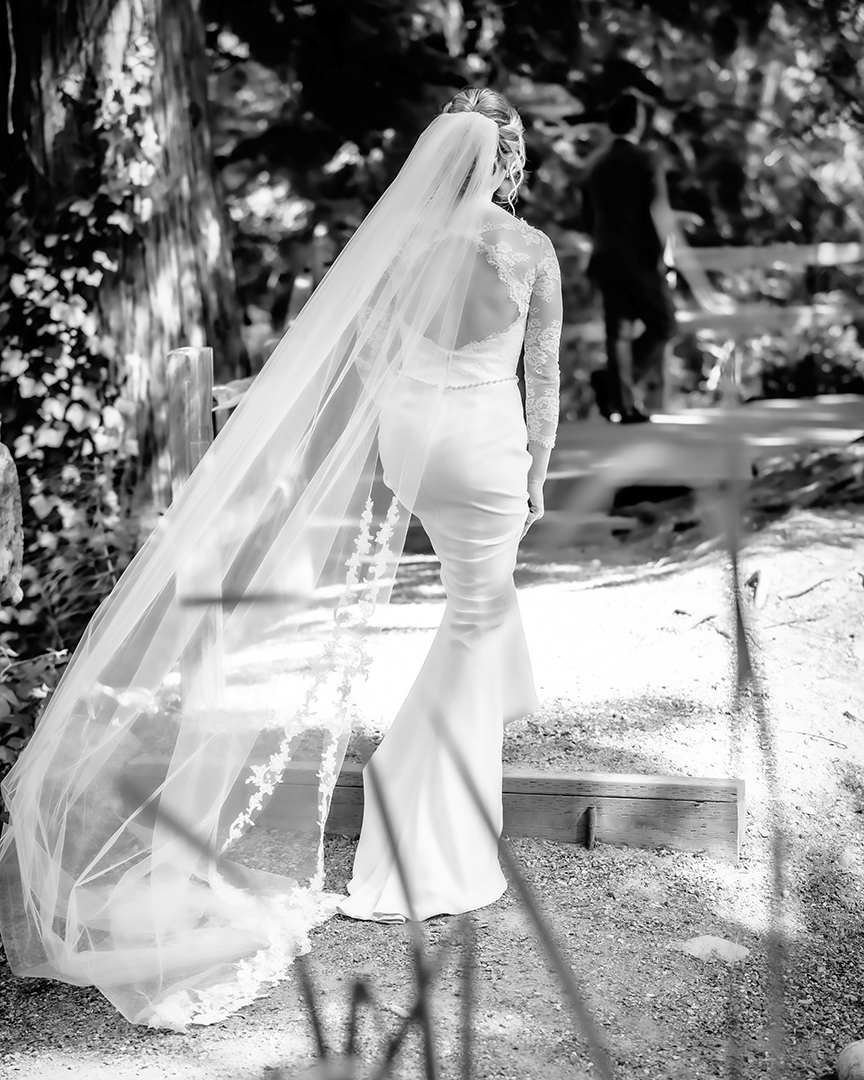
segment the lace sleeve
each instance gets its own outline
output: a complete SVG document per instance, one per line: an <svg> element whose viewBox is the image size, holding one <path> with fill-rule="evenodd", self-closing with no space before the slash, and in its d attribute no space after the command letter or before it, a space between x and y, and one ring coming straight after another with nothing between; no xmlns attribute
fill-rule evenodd
<svg viewBox="0 0 864 1080"><path fill-rule="evenodd" d="M526 417L528 440L549 448L554 447L559 417L559 349L562 326L561 276L557 257L550 241L544 237L544 250L535 275L526 328L524 357L526 392Z"/></svg>

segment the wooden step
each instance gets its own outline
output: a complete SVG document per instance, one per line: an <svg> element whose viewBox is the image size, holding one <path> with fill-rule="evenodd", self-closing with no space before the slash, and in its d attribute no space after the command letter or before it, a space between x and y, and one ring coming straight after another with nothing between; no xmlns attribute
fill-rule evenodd
<svg viewBox="0 0 864 1080"><path fill-rule="evenodd" d="M643 848L667 847L682 851L703 851L719 859L738 860L744 833L744 780L691 777L653 777L649 775L606 772L553 772L508 766L503 781L504 835L584 844L588 838L590 811L594 810L594 838L600 842ZM299 818L314 820L318 772L300 760L289 765L257 822L258 828L292 829ZM328 835L358 836L363 819L363 766L347 760L340 771L327 822ZM153 793L165 777L167 761L157 758L140 758L130 764L130 778L141 793ZM238 810L244 802L248 788L239 781L229 800Z"/></svg>
<svg viewBox="0 0 864 1080"><path fill-rule="evenodd" d="M661 847L708 854L714 857L737 861L745 827L744 781L739 779L633 774L559 772L507 766L503 781L504 835L585 844L588 837L589 811L593 811L595 840L607 844L654 848ZM258 819L257 827L275 830L293 829L299 816L308 817L316 803L317 770L304 762L292 762ZM345 762L337 782L326 827L328 835L359 836L363 810L362 764ZM168 763L163 759L143 758L130 764L130 777L142 792L152 793L165 777ZM235 804L249 790L239 781L230 801Z"/></svg>
<svg viewBox="0 0 864 1080"><path fill-rule="evenodd" d="M677 850L703 851L717 858L738 860L745 819L743 780L597 773L550 772L508 766L503 783L504 835L586 844L589 807L595 810L595 839L602 843L652 848L664 846ZM327 833L357 836L362 822L362 766L346 762L337 784L327 825ZM279 811L283 800L277 788L261 823L275 828L285 824Z"/></svg>

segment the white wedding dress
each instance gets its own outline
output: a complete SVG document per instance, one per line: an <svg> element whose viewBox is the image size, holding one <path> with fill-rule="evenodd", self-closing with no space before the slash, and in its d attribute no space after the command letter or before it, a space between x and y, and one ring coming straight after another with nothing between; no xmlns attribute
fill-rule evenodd
<svg viewBox="0 0 864 1080"><path fill-rule="evenodd" d="M179 1029L218 1021L261 995L309 945L309 931L333 914L337 898L324 891L324 827L353 719L353 686L368 671L377 616L393 585L411 508L422 518L441 558L450 601L446 620L417 685L378 755L422 915L490 903L504 888L494 851L434 736L442 718L453 732L496 819L500 820L501 721L536 704L511 578L526 512L527 445L549 446L557 419L558 270L547 238L492 205L489 187L498 165L499 128L479 114L444 114L429 124L391 185L357 230L88 627L23 754L2 784L10 820L0 832L0 935L15 974L97 987L130 1022ZM348 910L362 917L406 914L370 800ZM524 338L528 431L514 373Z"/></svg>
<svg viewBox="0 0 864 1080"><path fill-rule="evenodd" d="M424 470L410 508L422 523L439 558L447 602L444 618L421 672L372 761L394 824L416 918L460 913L494 903L507 887L497 858L497 844L475 806L440 735L446 725L500 834L502 819L502 736L504 723L534 711L538 705L513 579L517 549L527 516L527 473L532 460L526 444L552 447L558 422L558 351L561 328L560 274L553 247L543 233L491 206L481 235L465 239L478 253L457 337L457 348L448 358L421 336L407 345L403 373L381 416L379 448L386 484L399 495L398 476L414 445L430 387L446 369L445 393L433 402ZM411 914L375 795L367 776L363 825L347 899L338 910L353 918L397 921ZM526 398L524 415L516 374L523 343Z"/></svg>

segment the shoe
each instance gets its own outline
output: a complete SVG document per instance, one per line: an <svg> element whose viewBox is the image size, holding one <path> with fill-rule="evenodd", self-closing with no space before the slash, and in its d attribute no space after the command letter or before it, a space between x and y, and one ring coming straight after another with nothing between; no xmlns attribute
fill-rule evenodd
<svg viewBox="0 0 864 1080"><path fill-rule="evenodd" d="M621 424L633 424L650 422L650 416L637 409L636 409L621 417Z"/></svg>

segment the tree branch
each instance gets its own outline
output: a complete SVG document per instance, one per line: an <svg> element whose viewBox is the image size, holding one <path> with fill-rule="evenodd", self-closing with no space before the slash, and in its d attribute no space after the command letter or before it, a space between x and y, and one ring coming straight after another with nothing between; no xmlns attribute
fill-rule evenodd
<svg viewBox="0 0 864 1080"><path fill-rule="evenodd" d="M7 29L10 54L10 63L7 102L7 132L10 136L14 134L13 111L13 98L17 74L17 55L14 38L12 13L10 0L6 0Z"/></svg>

